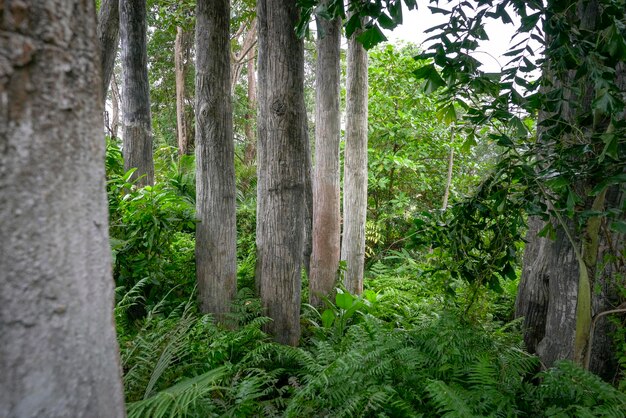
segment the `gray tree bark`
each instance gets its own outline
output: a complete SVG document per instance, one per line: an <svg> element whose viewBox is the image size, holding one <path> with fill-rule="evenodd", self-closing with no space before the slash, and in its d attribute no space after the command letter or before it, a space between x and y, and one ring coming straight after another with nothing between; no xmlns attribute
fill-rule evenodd
<svg viewBox="0 0 626 418"><path fill-rule="evenodd" d="M178 151L179 155L184 155L189 153L189 148L188 133L185 115L184 100L185 102L185 76L184 53L184 41L185 35L183 30L181 27L177 27L177 32L175 40L175 77L176 99L177 133Z"/></svg>
<svg viewBox="0 0 626 418"><path fill-rule="evenodd" d="M113 75L111 82L111 109L112 114L111 118L110 135L113 137L117 137L119 128L119 112L120 94L115 75Z"/></svg>
<svg viewBox="0 0 626 418"><path fill-rule="evenodd" d="M356 39L361 31L356 31L348 41L347 63L346 108L346 125L344 159L344 176L343 231L341 255L341 259L346 261L346 269L344 283L348 291L359 295L363 289L364 264L365 252L365 231L367 200L367 161L368 117L368 74L367 53L365 49Z"/></svg>
<svg viewBox="0 0 626 418"><path fill-rule="evenodd" d="M147 63L146 34L146 0L120 0L120 31L123 84L122 89L122 120L123 150L125 169L137 168L132 178L138 180L138 186L152 185L154 181L154 174L149 86Z"/></svg>
<svg viewBox="0 0 626 418"><path fill-rule="evenodd" d="M256 72L255 68L256 48L253 46L250 50L248 57L247 68L247 90L248 104L250 111L246 115L246 123L245 127L246 143L244 157L244 163L247 165L251 165L255 158L256 152L256 139L254 127L254 114L253 109L256 109L257 101L257 97L256 92L257 88L256 83Z"/></svg>
<svg viewBox="0 0 626 418"><path fill-rule="evenodd" d="M590 217L583 220L578 211L572 219L566 219L564 225L556 219L551 220L557 231L555 240L538 237L537 233L546 223L536 218L530 220L521 281L516 302L516 316L524 316L524 340L529 351L538 354L545 366L552 366L556 360L569 359L583 365L583 358L589 356L589 369L607 380L613 378L617 367L609 320L606 316L598 321L592 341L589 341L589 326L591 319L619 304L619 292L614 277L626 274L623 260L614 257L624 252L624 235L611 232L606 218ZM550 78L552 88L562 88L570 93L560 108L559 118L579 126L581 134L577 141L588 139L595 130L601 133L607 128L606 123L595 123L585 126L580 125L580 112L590 112L593 97L593 84L584 80L576 80L574 70L555 80L548 55L544 77ZM578 22L582 31L594 32L599 17L598 1L580 1L570 10L572 22ZM603 211L609 208L623 207L623 193L613 186L594 197L588 197L581 204L585 210ZM590 191L602 180L583 179L571 185L582 196L590 196ZM615 81L626 92L626 73L623 65L618 65ZM585 295L589 295L591 308L582 315L578 308ZM588 283L581 287L581 265L588 278ZM584 340L577 339L577 329ZM540 115L540 119L550 116L545 113ZM569 88L575 84L584 88ZM539 142L543 136L539 131ZM564 142L572 139L565 137Z"/></svg>
<svg viewBox="0 0 626 418"><path fill-rule="evenodd" d="M318 33L317 47L318 53L316 84L315 162L313 188L313 228L311 270L309 281L310 293L310 303L315 306L322 304L321 296L329 295L334 292L339 267L340 251L340 173L339 150L341 132L340 119L340 83L341 79L340 64L341 19L335 19L330 21L317 17Z"/></svg>
<svg viewBox="0 0 626 418"><path fill-rule="evenodd" d="M236 293L236 194L234 160L234 146L231 97L230 90L230 33L230 0L198 0L196 12L196 148L197 192L197 216L199 220L196 230L196 259L200 306L202 311L212 313L222 322Z"/></svg>
<svg viewBox="0 0 626 418"><path fill-rule="evenodd" d="M267 315L273 319L267 328L278 342L297 345L300 335L300 311L301 273L304 239L305 195L305 176L307 151L306 114L304 99L304 56L303 41L297 38L294 30L298 17L298 9L294 0L260 0L257 4L257 14L259 33L258 78L259 98L257 163L258 167L257 204L257 261L256 274L257 286Z"/></svg>
<svg viewBox="0 0 626 418"><path fill-rule="evenodd" d="M105 185L100 64L94 2L73 0L7 0L2 3L0 25L0 237L0 383L0 417L124 417L125 411L113 314L114 285L112 280Z"/></svg>
<svg viewBox="0 0 626 418"><path fill-rule="evenodd" d="M119 0L102 0L98 16L98 20L97 31L100 42L102 71L102 86L103 100L106 100L107 93L113 72L119 43Z"/></svg>

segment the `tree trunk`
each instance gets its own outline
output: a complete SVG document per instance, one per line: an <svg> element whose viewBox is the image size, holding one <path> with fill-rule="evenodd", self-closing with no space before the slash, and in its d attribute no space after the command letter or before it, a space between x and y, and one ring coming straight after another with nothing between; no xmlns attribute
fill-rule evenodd
<svg viewBox="0 0 626 418"><path fill-rule="evenodd" d="M447 175L446 184L444 192L442 207L443 210L446 210L448 206L449 195L451 186L453 172L454 156L454 149L451 142L448 163L448 168Z"/></svg>
<svg viewBox="0 0 626 418"><path fill-rule="evenodd" d="M114 284L112 279L105 186L100 57L98 51L94 2L71 0L6 0L0 8L0 232L0 372L0 417L123 417L125 413L113 313Z"/></svg>
<svg viewBox="0 0 626 418"><path fill-rule="evenodd" d="M119 121L119 111L120 95L115 75L113 75L111 84L112 90L112 96L111 105L112 113L111 120L110 133L111 137L118 137Z"/></svg>
<svg viewBox="0 0 626 418"><path fill-rule="evenodd" d="M103 100L106 101L107 93L114 68L119 42L119 0L102 0L98 16L98 23L97 27L98 37L100 41L102 72L102 86Z"/></svg>
<svg viewBox="0 0 626 418"><path fill-rule="evenodd" d="M230 57L229 53L230 0L199 0L197 4L196 36L196 139L197 217L199 221L196 228L196 261L200 306L202 311L213 313L219 321L223 321L233 299L236 295L236 201L233 128L230 86Z"/></svg>
<svg viewBox="0 0 626 418"><path fill-rule="evenodd" d="M361 31L356 31L348 41L347 63L346 110L346 119L344 176L343 233L341 259L346 261L345 286L352 293L360 294L363 289L364 261L365 253L365 231L367 200L367 176L368 94L367 53L365 49L356 39Z"/></svg>
<svg viewBox="0 0 626 418"><path fill-rule="evenodd" d="M146 0L120 0L120 30L123 83L122 102L122 132L124 145L123 150L126 171L132 168L137 168L132 178L137 180L138 186L152 185L154 181L154 175L149 87L147 64L146 35Z"/></svg>
<svg viewBox="0 0 626 418"><path fill-rule="evenodd" d="M523 270L516 303L516 316L524 316L524 337L528 350L538 354L545 366L552 366L556 360L569 359L583 365L585 357L589 357L590 370L607 379L613 378L616 368L615 349L611 340L608 317L598 321L592 342L588 341L592 318L617 305L619 292L615 278L626 272L620 255L624 249L624 235L609 231L608 219L595 216L582 217L582 211L600 211L623 207L623 196L616 187L611 187L592 197L590 192L604 179L582 176L570 186L583 198L572 219L551 219L557 231L554 240L539 237L537 233L545 226L544 221L534 218L529 221L529 229L523 263ZM563 89L567 94L557 114L560 120L577 126L578 134L576 141L591 141L592 133L604 133L608 123L592 121L587 125L580 123L590 118L582 118L580 114L590 114L594 97L593 84L582 79L576 79L575 71L557 73L550 65L549 49L547 49L547 66L544 73L547 82L544 89ZM571 32L577 34L594 33L599 17L598 1L579 1L576 8L567 7L571 22L579 26L580 32ZM626 78L623 65L618 65L615 78L623 91ZM549 138L565 150L572 137ZM544 111L540 116L540 125L553 114ZM538 141L542 141L546 131L541 129ZM571 88L576 85L584 88Z"/></svg>
<svg viewBox="0 0 626 418"><path fill-rule="evenodd" d="M248 166L252 164L255 158L256 152L256 139L254 127L254 117L257 104L256 91L256 79L255 66L256 48L253 46L249 53L247 65L247 87L248 105L249 111L246 115L246 123L245 127L246 143L244 157L244 164Z"/></svg>
<svg viewBox="0 0 626 418"><path fill-rule="evenodd" d="M336 282L340 255L340 183L339 148L341 131L340 120L340 55L341 23L340 18L330 21L317 17L318 37L317 45L318 55L316 81L316 88L315 161L313 191L313 234L310 285L310 303L316 306L322 304L321 296L333 294Z"/></svg>
<svg viewBox="0 0 626 418"><path fill-rule="evenodd" d="M185 97L185 79L184 56L183 52L184 48L184 39L185 35L181 27L177 27L177 34L175 40L175 76L176 98L177 133L178 139L178 149L179 155L184 155L189 153L189 145L184 103Z"/></svg>
<svg viewBox="0 0 626 418"><path fill-rule="evenodd" d="M306 112L304 101L304 56L303 41L296 36L294 28L298 19L298 9L294 0L260 0L257 4L257 13L259 33L258 79L259 95L258 135L257 236L257 263L256 274L257 286L267 315L274 320L267 327L278 342L297 345L300 335L300 311L301 273L304 239L305 195L305 172L307 151Z"/></svg>

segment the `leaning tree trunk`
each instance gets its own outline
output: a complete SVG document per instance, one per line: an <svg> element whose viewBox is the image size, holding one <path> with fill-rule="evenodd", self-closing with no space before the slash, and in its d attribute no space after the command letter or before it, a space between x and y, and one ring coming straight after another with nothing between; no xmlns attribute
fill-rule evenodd
<svg viewBox="0 0 626 418"><path fill-rule="evenodd" d="M0 347L0 417L123 417L125 413L117 345L113 317L114 284L112 279L105 186L100 57L98 53L94 2L71 0L6 0L0 8L0 184Z"/></svg>
<svg viewBox="0 0 626 418"><path fill-rule="evenodd" d="M147 63L146 36L146 0L120 0L120 30L123 83L122 90L122 126L124 165L126 171L132 168L137 169L132 178L138 180L138 186L152 185L154 181L154 175L149 87Z"/></svg>
<svg viewBox="0 0 626 418"><path fill-rule="evenodd" d="M305 172L307 151L306 114L304 99L304 66L303 41L296 36L294 28L298 19L298 10L295 0L258 0L257 13L259 34L258 79L259 95L258 138L257 233L257 256L256 279L262 302L267 314L273 320L267 328L279 342L297 345L300 335L300 310L301 272L304 238L305 194Z"/></svg>
<svg viewBox="0 0 626 418"><path fill-rule="evenodd" d="M198 0L196 12L196 128L197 216L199 221L196 228L196 260L200 307L202 311L215 314L217 319L223 321L236 294L236 225L235 220L236 200L233 127L230 88L230 57L229 52L230 0Z"/></svg>
<svg viewBox="0 0 626 418"><path fill-rule="evenodd" d="M347 65L346 106L346 141L344 153L344 177L343 230L341 259L346 261L346 269L344 282L348 291L359 294L363 291L364 262L365 254L365 231L367 200L367 180L368 98L367 51L356 39L361 31L356 31L348 41Z"/></svg>
<svg viewBox="0 0 626 418"><path fill-rule="evenodd" d="M105 100L114 69L115 60L119 43L119 0L102 0L98 17L98 24L97 29L100 46L102 70L102 86L103 100Z"/></svg>
<svg viewBox="0 0 626 418"><path fill-rule="evenodd" d="M551 367L556 360L569 359L583 365L589 365L590 369L606 379L613 378L616 370L615 349L610 337L611 327L608 318L598 315L618 304L618 285L613 278L626 273L623 261L618 257L624 250L624 235L611 231L606 217L590 216L583 213L600 213L610 208L623 208L623 196L616 187L607 187L599 193L591 193L608 173L602 173L602 177L579 175L571 184L572 189L583 198L572 218L557 217L550 220L557 229L554 241L537 235L546 223L534 217L529 221L528 243L525 250L522 275L516 303L516 316L524 316L524 337L528 350L538 354L544 364ZM540 116L542 127L551 118L577 126L577 137L565 136L559 138L549 137L565 150L568 143L586 141L589 147L599 146L592 143L592 135L599 135L605 132L609 124L608 120L581 117L590 114L594 96L593 83L578 79L574 70L560 72L550 65L550 49L547 48L544 93L549 95L550 89L567 91L568 96L557 113L543 112ZM567 7L571 22L579 25L580 31L568 32L580 36L594 33L599 17L598 1L579 1L576 8ZM623 64L619 64L615 76L615 82L624 91L626 76ZM593 318L602 318L597 321L592 342L590 332ZM541 127L538 142L545 142L546 129ZM555 152L546 152L545 161L553 156ZM553 35L548 30L548 46ZM580 90L571 86L584 86ZM617 118L624 118L623 112Z"/></svg>
<svg viewBox="0 0 626 418"><path fill-rule="evenodd" d="M318 17L317 21L319 38L317 42L318 58L317 63L316 86L315 163L313 189L313 233L311 271L309 280L310 294L311 305L320 305L322 301L321 297L333 293L336 282L340 255L340 183L339 148L341 131L340 120L340 58L341 20L338 18L331 21Z"/></svg>

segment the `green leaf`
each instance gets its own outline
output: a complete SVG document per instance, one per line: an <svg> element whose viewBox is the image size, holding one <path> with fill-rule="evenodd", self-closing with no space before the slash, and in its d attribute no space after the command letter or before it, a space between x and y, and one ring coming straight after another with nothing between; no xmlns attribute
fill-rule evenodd
<svg viewBox="0 0 626 418"><path fill-rule="evenodd" d="M377 20L381 27L382 27L389 30L393 30L397 25L391 17L384 13L382 13L378 16Z"/></svg>
<svg viewBox="0 0 626 418"><path fill-rule="evenodd" d="M624 234L626 234L626 222L624 221L619 220L611 223L611 229L614 231Z"/></svg>
<svg viewBox="0 0 626 418"><path fill-rule="evenodd" d="M454 105L452 103L442 106L437 113L438 118L445 123L450 124L454 122L458 119Z"/></svg>
<svg viewBox="0 0 626 418"><path fill-rule="evenodd" d="M347 293L337 293L336 298L336 304L339 308L348 310L352 305L354 300L354 298L351 294Z"/></svg>
<svg viewBox="0 0 626 418"><path fill-rule="evenodd" d="M335 313L330 309L325 309L321 316L322 324L324 328L328 328L332 327L333 324L335 319Z"/></svg>
<svg viewBox="0 0 626 418"><path fill-rule="evenodd" d="M413 73L417 79L424 79L423 90L428 94L433 92L439 88L446 85L445 81L442 79L434 65L435 64L429 64L417 69Z"/></svg>
<svg viewBox="0 0 626 418"><path fill-rule="evenodd" d="M381 42L387 41L387 39L383 33L378 25L374 24L373 26L366 30L358 36L357 35L357 40L363 45L365 49L369 50L376 45Z"/></svg>

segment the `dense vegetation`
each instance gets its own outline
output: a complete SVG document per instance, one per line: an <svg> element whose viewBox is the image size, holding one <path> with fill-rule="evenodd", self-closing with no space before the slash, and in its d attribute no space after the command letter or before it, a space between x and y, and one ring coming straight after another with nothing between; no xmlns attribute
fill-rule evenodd
<svg viewBox="0 0 626 418"><path fill-rule="evenodd" d="M217 325L211 316L198 313L195 300L194 229L195 184L193 156L178 157L172 139L164 135L155 154L156 185L137 189L124 171L118 141L107 141L107 170L111 233L117 287L115 312L128 408L130 417L189 416L451 416L618 416L626 414L626 394L570 362L561 362L546 370L538 359L524 350L519 321L512 318L519 275L523 220L500 208L485 206L495 190L506 190L507 183L496 181L504 163L496 164L497 153L480 152L491 144L484 142L470 149L458 138L449 136L450 128L438 118L434 98L415 93L413 71L422 65L413 59L415 47L385 45L370 52L370 119L368 244L366 290L360 297L342 290L320 310L308 305L306 281L303 286L302 337L298 348L275 343L262 329L270 319L263 316L260 301L254 298L255 230L254 177L249 166L238 162L238 296L226 324ZM454 205L446 214L440 212L449 148L458 152L451 189ZM465 246L459 246L454 234L467 227ZM517 244L513 247L493 240L494 236ZM242 140L235 152L243 156L245 144ZM507 269L500 269L504 255Z"/></svg>

